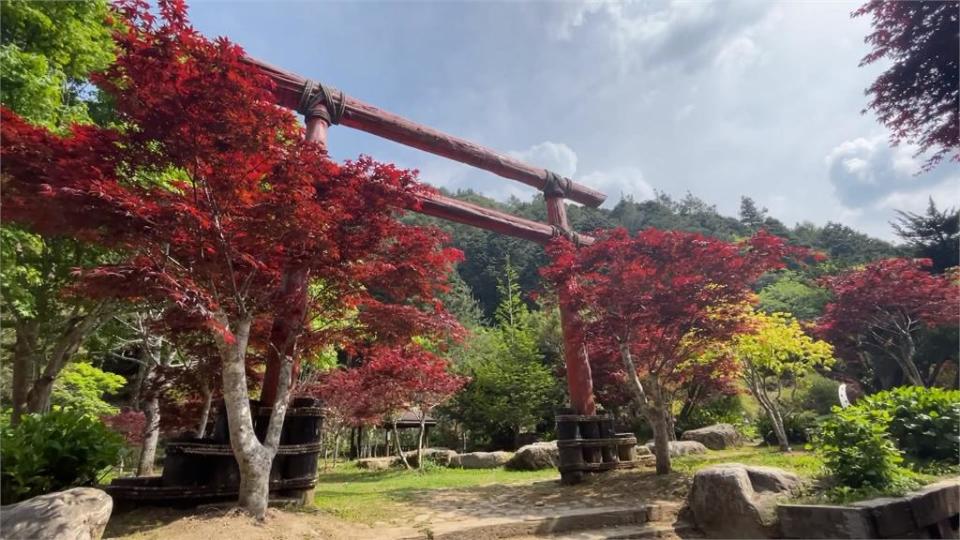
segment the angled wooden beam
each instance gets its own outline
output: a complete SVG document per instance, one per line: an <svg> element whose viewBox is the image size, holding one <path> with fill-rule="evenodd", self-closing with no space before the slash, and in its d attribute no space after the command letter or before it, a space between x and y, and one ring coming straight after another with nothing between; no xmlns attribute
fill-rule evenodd
<svg viewBox="0 0 960 540"><path fill-rule="evenodd" d="M541 190L546 186L549 174L547 170L527 164L521 161L474 143L419 124L351 97L338 91L332 91L333 99L339 107L342 98L343 113L340 120L341 124L488 171L503 177L521 182ZM247 60L273 79L275 84L274 93L278 105L295 110L299 108L306 79L296 74L248 57ZM600 206L606 197L603 193L560 176L565 198L593 207ZM313 108L311 113L320 116L329 117L324 102L320 101Z"/></svg>
<svg viewBox="0 0 960 540"><path fill-rule="evenodd" d="M416 212L446 220L452 221L489 230L510 236L545 244L560 234L560 230L547 224L522 218L473 204L437 194L424 195L419 200L419 207L410 209ZM594 239L589 236L573 233L573 239L582 244L592 244Z"/></svg>

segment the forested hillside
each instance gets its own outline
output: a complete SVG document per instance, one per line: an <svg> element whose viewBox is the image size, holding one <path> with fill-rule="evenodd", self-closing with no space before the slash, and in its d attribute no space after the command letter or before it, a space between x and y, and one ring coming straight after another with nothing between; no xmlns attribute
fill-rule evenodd
<svg viewBox="0 0 960 540"><path fill-rule="evenodd" d="M810 247L827 255L828 260L806 271L809 277L878 259L911 254L911 249L871 237L839 223L828 223L824 226L802 223L789 227L759 207L748 197L742 198L740 216L734 217L721 215L714 206L689 193L678 201L661 192L654 200L636 201L628 198L621 201L612 209L595 209L574 205L567 206L571 225L579 232L588 232L600 229L623 227L632 233L647 228L693 232L726 240L743 239L761 228L786 239L792 244ZM451 234L453 245L464 251L465 259L458 267L459 274L479 303L485 318L489 320L501 300L497 291L497 279L502 276L508 258L518 274L521 290L527 296L541 288L538 268L547 263L543 248L533 243L458 224L418 216L410 219L436 224ZM471 191L461 191L447 195L538 221L546 221L546 211L542 195L527 201L513 199L505 203L498 202ZM788 283L779 287L796 287L798 276L790 273ZM807 318L816 315L808 312Z"/></svg>

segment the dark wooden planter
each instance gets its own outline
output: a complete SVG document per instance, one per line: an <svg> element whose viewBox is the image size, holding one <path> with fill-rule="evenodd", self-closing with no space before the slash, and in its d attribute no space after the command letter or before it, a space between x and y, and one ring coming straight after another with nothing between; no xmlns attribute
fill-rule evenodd
<svg viewBox="0 0 960 540"><path fill-rule="evenodd" d="M632 468L639 466L636 456L635 447L637 441L634 435L629 433L616 433L612 417L605 415L577 415L564 411L556 416L561 479L562 484L575 484L582 481L585 473L597 473L615 469Z"/></svg>
<svg viewBox="0 0 960 540"><path fill-rule="evenodd" d="M122 508L143 504L166 505L183 505L237 497L239 488L239 467L231 449L226 415L221 401L217 408L218 414L212 436L206 439L184 438L167 443L162 477L116 478L106 489ZM316 482L317 466L321 446L319 440L323 417L317 402L311 399L299 399L293 401L287 411L281 431L281 442L270 471L270 493L296 496L313 488ZM267 430L271 409L257 407L257 402L252 401L255 433L262 442Z"/></svg>

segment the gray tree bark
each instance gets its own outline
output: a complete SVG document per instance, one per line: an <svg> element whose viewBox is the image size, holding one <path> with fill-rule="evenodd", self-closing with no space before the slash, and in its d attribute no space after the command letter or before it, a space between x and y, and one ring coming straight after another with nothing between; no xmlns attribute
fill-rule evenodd
<svg viewBox="0 0 960 540"><path fill-rule="evenodd" d="M269 475L272 462L278 448L282 424L289 398L291 381L292 359L288 356L284 360L280 375L280 385L270 418L268 430L263 443L258 440L254 431L246 376L245 355L253 319L243 317L232 326L224 315L220 314L217 319L227 328L233 331L234 341L228 342L219 332L215 336L223 365L222 374L224 400L228 419L231 447L239 466L240 476L239 505L257 520L265 519L269 495Z"/></svg>
<svg viewBox="0 0 960 540"><path fill-rule="evenodd" d="M201 387L201 393L203 397L203 405L198 423L197 434L197 438L203 438L205 435L212 403L212 392L209 387L209 383L203 379Z"/></svg>
<svg viewBox="0 0 960 540"><path fill-rule="evenodd" d="M145 401L142 408L145 418L145 424L140 456L137 469L137 476L149 476L154 474L154 465L156 458L156 451L159 438L160 424L159 398L157 394L151 394Z"/></svg>
<svg viewBox="0 0 960 540"><path fill-rule="evenodd" d="M417 455L418 469L423 469L423 449L424 437L426 429L426 412L421 410L419 426L418 442Z"/></svg>
<svg viewBox="0 0 960 540"><path fill-rule="evenodd" d="M38 335L38 324L35 319L18 321L15 325L16 342L14 346L12 366L12 404L11 425L17 425L22 415L27 409L29 393L33 378L36 361L36 355Z"/></svg>
<svg viewBox="0 0 960 540"><path fill-rule="evenodd" d="M656 380L652 378L648 381L650 389L650 395L646 392L637 372L636 366L628 346L624 340L619 347L622 361L634 393L634 397L645 417L648 421L654 433L654 452L656 459L656 474L668 474L672 467L669 452L669 441L666 411L663 402L662 393Z"/></svg>
<svg viewBox="0 0 960 540"><path fill-rule="evenodd" d="M72 318L68 323L67 330L63 332L55 344L48 358L42 374L35 380L27 396L27 413L46 412L50 406L50 397L54 382L67 363L77 351L87 335L101 324L105 318L107 303L101 303L85 315Z"/></svg>
<svg viewBox="0 0 960 540"><path fill-rule="evenodd" d="M392 419L392 430L394 435L396 451L402 462L408 470L413 470L409 463L404 454L400 441L396 418Z"/></svg>

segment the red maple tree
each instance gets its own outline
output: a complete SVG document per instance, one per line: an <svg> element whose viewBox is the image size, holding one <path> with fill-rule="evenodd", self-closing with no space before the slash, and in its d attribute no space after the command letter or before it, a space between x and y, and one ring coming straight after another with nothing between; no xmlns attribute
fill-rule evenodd
<svg viewBox="0 0 960 540"><path fill-rule="evenodd" d="M426 418L434 408L450 399L468 382L467 378L450 373L447 360L416 345L388 347L382 346L369 350L361 366L348 369L339 369L326 374L310 392L322 399L326 407L331 408L352 426L366 426L384 424L392 424L394 439L399 442L396 423L399 415L406 411L412 411L418 416L420 423L417 450L417 464L421 467ZM406 463L406 459L397 442L396 447L400 458Z"/></svg>
<svg viewBox="0 0 960 540"><path fill-rule="evenodd" d="M838 354L847 361L855 364L870 358L886 358L894 361L910 384L921 386L931 384L947 359L939 360L928 367L925 373L918 369L916 355L920 340L926 330L937 327L957 324L960 307L960 288L955 270L942 275L933 275L928 270L931 265L930 259L886 259L834 276L825 277L821 281L834 295L818 322L817 332L825 339L833 344Z"/></svg>
<svg viewBox="0 0 960 540"><path fill-rule="evenodd" d="M888 66L866 91L870 99L867 109L875 113L879 121L889 129L891 143L912 142L918 145L917 155L928 154L923 169L930 170L945 158L960 162L960 34L956 31L960 20L960 3L953 1L925 2L894 2L882 0L870 0L853 13L854 17L871 16L873 30L864 40L873 49L860 61L862 66L882 61Z"/></svg>
<svg viewBox="0 0 960 540"><path fill-rule="evenodd" d="M294 322L300 331L294 333L300 350L342 339L345 328L332 322L357 315L361 324L372 313L392 312L425 333L449 327L433 323L443 308L435 299L458 252L440 247L445 236L435 229L404 225L397 220L396 207L411 207L424 188L411 173L364 158L338 166L317 145L302 142L302 130L291 113L273 105L270 80L243 60L242 49L222 38L210 42L189 25L183 1L160 0L157 18L145 0L119 3L118 61L94 80L115 101L118 129L76 125L68 135L60 136L30 125L8 110L2 110L3 216L40 233L70 235L110 247L123 256L118 263L84 272L79 290L88 295L159 303L165 307L163 320L170 329L207 331L216 340L233 449L241 470L240 504L257 517L265 515L270 465L277 448L289 391L292 358L287 357L268 432L261 443L254 434L247 382L247 351L268 344L270 320L281 308L279 291L284 268L303 267L310 277L309 320Z"/></svg>
<svg viewBox="0 0 960 540"><path fill-rule="evenodd" d="M750 284L766 271L781 267L785 256L796 251L787 247L781 239L761 231L748 240L735 244L686 232L647 229L632 236L623 228L599 233L594 244L578 248L564 240L554 242L549 250L554 262L543 272L545 276L581 303L591 363L607 364L620 363L629 388L654 432L658 475L669 472L669 409L672 391L687 377L694 377L698 373L683 369L688 361L699 356L713 343L729 338L744 328L743 304L754 299Z"/></svg>

